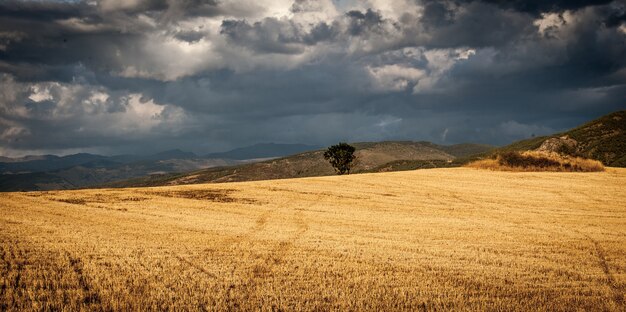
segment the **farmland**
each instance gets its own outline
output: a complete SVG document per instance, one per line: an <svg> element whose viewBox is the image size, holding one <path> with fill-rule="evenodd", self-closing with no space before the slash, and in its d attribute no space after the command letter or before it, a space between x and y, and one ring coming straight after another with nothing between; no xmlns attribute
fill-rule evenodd
<svg viewBox="0 0 626 312"><path fill-rule="evenodd" d="M89 310L168 309L207 310L241 309L246 310L451 310L625 310L626 303L626 169L608 168L605 172L585 173L542 172L495 172L466 168L453 168L313 178L142 188L6 193L0 194L0 310L80 309Z"/></svg>

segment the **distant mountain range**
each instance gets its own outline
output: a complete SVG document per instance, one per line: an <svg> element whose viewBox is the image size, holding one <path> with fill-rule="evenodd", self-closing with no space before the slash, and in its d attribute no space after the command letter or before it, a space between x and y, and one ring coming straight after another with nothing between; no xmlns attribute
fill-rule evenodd
<svg viewBox="0 0 626 312"><path fill-rule="evenodd" d="M265 159L320 148L315 146L296 144L280 144L268 143L235 149L227 152L210 154L202 156L176 149L149 155L124 155L106 156L84 153L63 156L47 155L18 157L18 158L0 157L0 191L15 191L69 189L87 187L104 184L116 181L159 174L190 171L218 166L226 166L252 162L258 159Z"/></svg>

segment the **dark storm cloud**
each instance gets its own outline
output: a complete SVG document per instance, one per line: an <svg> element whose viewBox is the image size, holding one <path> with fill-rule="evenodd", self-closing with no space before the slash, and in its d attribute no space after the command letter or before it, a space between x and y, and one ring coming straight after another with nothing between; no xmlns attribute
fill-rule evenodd
<svg viewBox="0 0 626 312"><path fill-rule="evenodd" d="M115 56L117 51L132 48L139 37L139 33L151 27L122 16L103 16L92 6L82 3L14 2L3 2L0 6L0 15L5 15L0 21L0 34L16 34L17 38L5 43L6 48L0 50L0 68L21 78L32 80L51 80L55 78L63 80L67 78L63 73L72 70L64 66L74 67L78 64L83 64L95 71L108 71L118 66ZM122 30L131 28L133 32Z"/></svg>
<svg viewBox="0 0 626 312"><path fill-rule="evenodd" d="M21 20L31 20L43 22L48 22L63 18L67 18L84 15L88 16L94 13L94 11L92 7L84 3L50 2L45 2L10 0L0 2L0 16L14 21Z"/></svg>
<svg viewBox="0 0 626 312"><path fill-rule="evenodd" d="M356 141L396 139L429 140L445 144L467 141L502 144L518 139L562 130L603 114L626 107L626 40L625 5L619 1L504 1L489 0L411 1L399 0L392 6L368 7L359 2L343 12L330 1L297 0L284 2L280 11L277 0L264 0L258 3L230 1L160 0L126 1L104 0L95 2L9 1L0 2L0 154L84 149L117 152L181 148L204 152L267 141L324 144L339 140Z"/></svg>
<svg viewBox="0 0 626 312"><path fill-rule="evenodd" d="M46 81L50 75L46 71L59 71L59 66L73 66L78 63L86 65L92 70L105 74L123 69L127 62L123 59L133 58L141 48L146 34L164 29L168 29L168 25L188 17L211 16L219 14L218 3L214 0L145 0L134 2L133 6L117 5L107 5L108 0L96 4L88 4L84 2L7 1L0 3L0 45L10 45L10 49L0 49L0 66L17 75L26 74L33 80L37 75ZM191 42L199 40L204 34L192 31L174 31L176 37ZM11 67L10 64L20 64L20 67L38 66L36 75L29 75L33 70ZM139 17L140 13L154 18L156 26Z"/></svg>
<svg viewBox="0 0 626 312"><path fill-rule="evenodd" d="M339 34L338 25L330 25L325 22L316 23L309 31L302 30L298 24L292 21L285 20L281 20L274 18L266 18L258 22L251 24L244 20L224 20L221 25L220 33L228 38L232 43L250 48L255 52L266 53L293 54L302 53L304 46L309 45L314 45L318 43L335 39Z"/></svg>
<svg viewBox="0 0 626 312"><path fill-rule="evenodd" d="M614 8L606 19L604 23L606 27L615 27L619 26L624 23L626 23L626 7L622 7L618 8Z"/></svg>
<svg viewBox="0 0 626 312"><path fill-rule="evenodd" d="M383 27L382 27L385 22L381 14L370 9L368 9L364 12L358 11L350 11L345 14L349 18L348 33L353 36L359 36L368 33L384 33Z"/></svg>
<svg viewBox="0 0 626 312"><path fill-rule="evenodd" d="M219 14L219 3L215 0L150 0L128 1L106 1L100 1L100 6L103 10L111 12L111 11L122 12L130 14L162 12L166 14L160 18L167 20L176 19L186 16L214 16Z"/></svg>
<svg viewBox="0 0 626 312"><path fill-rule="evenodd" d="M560 1L554 0L549 1L535 0L459 0L459 3L481 1L487 3L496 5L503 8L534 14L538 14L548 12L561 12L565 10L576 10L582 8L607 4L613 1L609 0L564 0Z"/></svg>
<svg viewBox="0 0 626 312"><path fill-rule="evenodd" d="M186 107L193 112L206 114L213 113L231 118L260 119L292 115L311 115L338 112L347 113L357 108L365 108L366 101L372 96L366 93L369 83L362 69L355 65L333 62L323 65L310 65L289 71L263 70L239 74L229 71L214 72L209 74L201 81L193 79L184 79L160 88L152 89L147 93L163 102L173 102L178 100L187 103ZM284 89L288 86L289 90Z"/></svg>
<svg viewBox="0 0 626 312"><path fill-rule="evenodd" d="M297 54L302 52L302 47L294 44L303 42L302 37L297 27L289 22L283 22L273 18L267 18L262 21L251 25L244 20L223 20L220 33L226 36L233 42L239 45L248 47L257 52L266 53Z"/></svg>
<svg viewBox="0 0 626 312"><path fill-rule="evenodd" d="M439 26L443 26L448 25L452 23L454 19L454 11L449 8L446 2L440 1L428 1L424 3L424 10L422 19L421 19L424 24L428 25Z"/></svg>
<svg viewBox="0 0 626 312"><path fill-rule="evenodd" d="M425 8L425 16L420 21L429 34L428 39L415 42L417 44L439 48L465 46L472 47L500 46L512 43L532 34L535 30L532 24L532 18L524 14L499 9L495 6L479 2L475 2L465 5L462 9L446 7L444 2L429 2Z"/></svg>

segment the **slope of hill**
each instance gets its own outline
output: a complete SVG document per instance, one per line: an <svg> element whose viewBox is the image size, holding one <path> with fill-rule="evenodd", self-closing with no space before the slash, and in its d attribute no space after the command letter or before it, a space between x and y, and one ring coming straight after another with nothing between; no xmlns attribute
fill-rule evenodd
<svg viewBox="0 0 626 312"><path fill-rule="evenodd" d="M520 151L537 149L547 140L553 138L567 137L576 141L576 148L575 152L579 155L589 158L601 161L604 165L616 167L626 167L626 111L618 111L599 118L578 127L565 132L548 136L538 137L520 141L504 147L497 149L497 151Z"/></svg>
<svg viewBox="0 0 626 312"><path fill-rule="evenodd" d="M334 170L323 157L323 150L317 150L298 154L282 158L250 164L228 167L219 167L188 173L145 177L111 184L106 186L119 187L142 186L172 185L217 182L249 181L301 177L333 175ZM466 154L471 150L482 152L490 150L491 146L483 145L464 144L459 146L445 147L427 142L397 141L390 141L386 142L361 142L352 144L357 149L355 153L357 158L353 173L384 171L390 171L384 165L390 163L401 161L411 162L400 170L413 169L427 167L432 163L443 164L453 164L456 157L442 150L448 148L459 155Z"/></svg>

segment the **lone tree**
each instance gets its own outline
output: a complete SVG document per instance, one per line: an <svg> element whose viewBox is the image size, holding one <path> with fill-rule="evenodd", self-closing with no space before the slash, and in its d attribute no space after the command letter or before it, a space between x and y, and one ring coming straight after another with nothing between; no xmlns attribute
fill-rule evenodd
<svg viewBox="0 0 626 312"><path fill-rule="evenodd" d="M351 168L356 157L354 154L356 148L346 143L339 143L339 144L331 146L326 150L324 154L324 158L333 166L338 175L349 174Z"/></svg>

